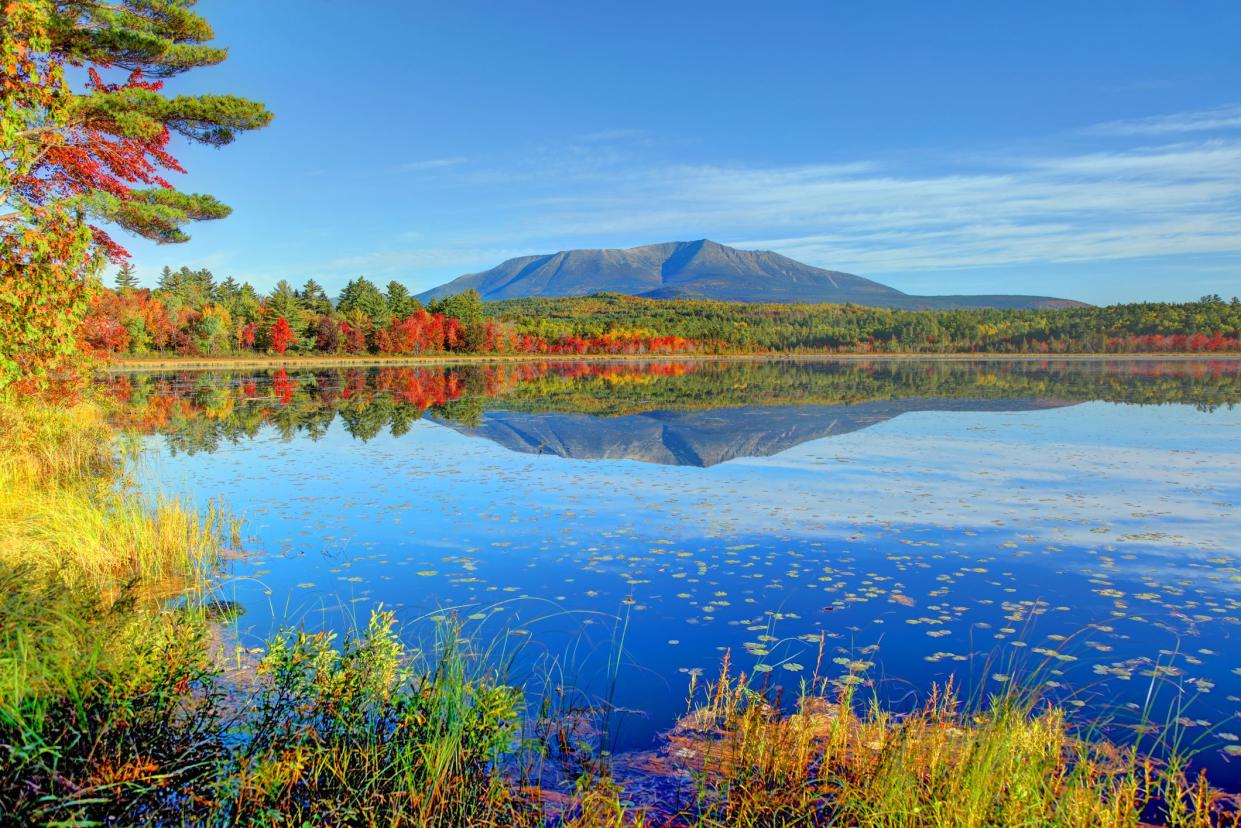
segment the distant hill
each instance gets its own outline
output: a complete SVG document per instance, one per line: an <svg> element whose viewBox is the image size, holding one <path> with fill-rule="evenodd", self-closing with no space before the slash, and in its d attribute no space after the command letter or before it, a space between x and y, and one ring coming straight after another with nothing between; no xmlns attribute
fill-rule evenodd
<svg viewBox="0 0 1241 828"><path fill-rule="evenodd" d="M1084 303L1050 297L1017 295L915 296L857 275L810 266L773 252L741 250L703 239L691 242L672 242L621 249L584 249L510 259L482 273L468 274L419 295L423 302L474 288L488 301L527 297L564 297L609 292L659 299L702 299L743 302L807 303L843 303L912 309L988 307L997 308L1040 308L1078 306Z"/></svg>

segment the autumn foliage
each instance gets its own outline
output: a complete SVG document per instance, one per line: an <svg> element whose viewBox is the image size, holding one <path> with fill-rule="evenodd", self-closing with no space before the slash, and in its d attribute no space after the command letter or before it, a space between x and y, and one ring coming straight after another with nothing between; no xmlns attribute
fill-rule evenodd
<svg viewBox="0 0 1241 828"><path fill-rule="evenodd" d="M278 354L284 355L294 338L294 335L286 318L282 316L276 320L271 332L271 348Z"/></svg>
<svg viewBox="0 0 1241 828"><path fill-rule="evenodd" d="M90 280L103 260L122 261L128 255L104 227L108 224L158 242L185 241L184 225L192 221L223 218L230 210L211 196L176 191L164 175L184 171L169 149L173 135L216 146L230 142L237 132L262 127L272 118L263 105L230 96L164 96L161 79L224 60L226 51L205 44L213 35L208 23L189 9L193 2L5 0L0 25L0 100L3 104L0 158L0 389L17 382L20 390L47 390L55 381L71 380L80 333L114 350L128 346L119 318L93 320L83 328L82 317L94 286ZM84 69L85 82L77 92L65 79L66 66Z"/></svg>

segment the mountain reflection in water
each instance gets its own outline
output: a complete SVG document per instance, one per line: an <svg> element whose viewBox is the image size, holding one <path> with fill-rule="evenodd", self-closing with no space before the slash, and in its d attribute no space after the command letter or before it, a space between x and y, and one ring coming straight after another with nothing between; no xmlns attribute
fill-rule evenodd
<svg viewBox="0 0 1241 828"><path fill-rule="evenodd" d="M107 384L120 405L119 421L145 432L165 434L172 450L193 453L249 438L270 424L285 437L323 435L338 416L351 436L366 441L387 430L398 437L422 416L468 436L486 439L514 451L583 459L625 459L662 464L707 467L742 457L772 456L804 442L861 430L909 412L1030 411L1096 400L1150 404L1174 402L1210 407L1241 402L1237 362L1221 361L975 362L685 362L681 361L553 362L286 371L210 371L111 375Z"/></svg>
<svg viewBox="0 0 1241 828"><path fill-rule="evenodd" d="M1027 411L1073 404L1053 401L1011 401L913 399L824 406L816 405L748 406L691 411L659 410L609 418L578 414L537 414L499 410L485 412L481 424L471 427L433 416L434 420L468 436L487 439L515 452L555 455L573 459L621 459L670 465L708 467L738 458L772 456L805 442L866 429L908 412L995 411Z"/></svg>

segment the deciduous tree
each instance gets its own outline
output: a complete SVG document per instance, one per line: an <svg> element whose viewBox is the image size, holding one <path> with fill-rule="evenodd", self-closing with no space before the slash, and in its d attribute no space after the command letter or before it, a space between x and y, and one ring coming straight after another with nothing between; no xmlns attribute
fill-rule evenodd
<svg viewBox="0 0 1241 828"><path fill-rule="evenodd" d="M271 346L277 353L283 355L294 341L294 335L290 325L285 317L281 316L276 321L272 328L270 336Z"/></svg>

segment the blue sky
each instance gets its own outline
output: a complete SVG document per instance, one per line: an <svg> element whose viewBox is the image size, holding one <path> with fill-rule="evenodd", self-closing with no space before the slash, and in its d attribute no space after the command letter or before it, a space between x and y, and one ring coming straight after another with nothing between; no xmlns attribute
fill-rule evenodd
<svg viewBox="0 0 1241 828"><path fill-rule="evenodd" d="M211 192L236 209L231 219L192 227L193 241L180 246L129 245L145 284L166 264L200 266L268 288L278 280L316 278L332 292L359 273L381 282L396 278L418 291L516 255L703 238L780 252L815 265L858 273L913 293L1041 293L1103 302L1241 294L1241 4L1219 0L1179 2L752 2L367 2L201 0L199 7L232 54L226 64L170 81L169 92L231 92L263 100L277 115L272 126L223 149L181 147L188 174L173 180L182 189Z"/></svg>

